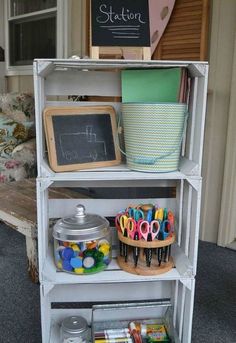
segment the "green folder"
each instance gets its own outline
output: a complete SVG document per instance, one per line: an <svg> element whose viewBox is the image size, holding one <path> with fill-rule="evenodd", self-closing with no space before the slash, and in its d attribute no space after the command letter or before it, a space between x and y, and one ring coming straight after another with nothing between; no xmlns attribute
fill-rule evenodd
<svg viewBox="0 0 236 343"><path fill-rule="evenodd" d="M168 103L175 102L179 102L179 97L180 93L181 83L182 68L170 68L166 69L130 70L122 70L121 82L122 80L122 102L139 102L143 103L162 102Z"/></svg>

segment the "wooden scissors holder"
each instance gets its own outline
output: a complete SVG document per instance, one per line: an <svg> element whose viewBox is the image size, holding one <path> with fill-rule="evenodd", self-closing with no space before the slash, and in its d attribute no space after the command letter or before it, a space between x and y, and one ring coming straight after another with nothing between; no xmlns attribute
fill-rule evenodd
<svg viewBox="0 0 236 343"><path fill-rule="evenodd" d="M127 272L134 274L141 275L156 275L164 273L170 271L174 266L173 259L170 255L165 262L164 260L164 255L159 266L159 264L157 252L158 248L165 248L169 246L175 242L175 232L170 236L164 240L156 240L149 242L144 240L140 240L136 241L127 237L124 237L122 233L118 231L118 238L121 243L127 245L127 262L124 256L117 256L117 262L120 268ZM151 262L150 266L147 266L146 261L145 249L152 249L152 255ZM133 249L137 247L140 248L139 252L139 256L137 266L135 266L133 255Z"/></svg>

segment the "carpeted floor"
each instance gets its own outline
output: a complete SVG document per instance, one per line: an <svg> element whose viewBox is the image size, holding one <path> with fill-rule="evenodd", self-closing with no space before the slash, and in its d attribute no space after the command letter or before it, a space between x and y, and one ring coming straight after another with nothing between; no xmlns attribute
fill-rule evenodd
<svg viewBox="0 0 236 343"><path fill-rule="evenodd" d="M193 321L192 342L195 343L236 343L236 251L231 250L219 247L214 244L205 242L200 242L199 246L198 269L196 279L195 301Z"/></svg>
<svg viewBox="0 0 236 343"><path fill-rule="evenodd" d="M192 343L236 343L236 252L218 247L214 244L204 242L200 242L199 247L199 251L198 272L196 280L196 290L193 323ZM41 343L40 322L40 313L39 286L32 283L28 277L27 273L27 269L24 237L6 226L2 224L0 228L0 339L0 343Z"/></svg>

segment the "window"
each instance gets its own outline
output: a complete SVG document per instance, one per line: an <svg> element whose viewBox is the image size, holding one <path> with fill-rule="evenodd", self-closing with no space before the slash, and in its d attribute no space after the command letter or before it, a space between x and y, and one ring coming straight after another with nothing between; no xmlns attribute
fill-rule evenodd
<svg viewBox="0 0 236 343"><path fill-rule="evenodd" d="M10 75L23 74L32 74L32 65L34 58L61 58L66 57L67 53L65 48L67 45L67 28L65 27L67 10L68 1L58 0L6 0L7 35L6 40L6 58L8 74Z"/></svg>

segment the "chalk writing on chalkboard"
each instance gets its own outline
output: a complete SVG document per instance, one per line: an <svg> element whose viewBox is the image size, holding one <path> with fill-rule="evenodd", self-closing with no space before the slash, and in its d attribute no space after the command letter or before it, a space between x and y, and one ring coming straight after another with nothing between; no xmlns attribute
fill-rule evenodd
<svg viewBox="0 0 236 343"><path fill-rule="evenodd" d="M112 132L111 119L109 114L99 114L99 116L95 114L88 114L84 115L69 115L52 116L53 129L55 134L55 141L57 153L57 163L60 165L95 162L100 161L115 160L115 155L114 142Z"/></svg>
<svg viewBox="0 0 236 343"><path fill-rule="evenodd" d="M92 46L150 46L149 8L147 0L96 0L92 0Z"/></svg>
<svg viewBox="0 0 236 343"><path fill-rule="evenodd" d="M101 140L97 139L97 134L93 132L93 125L89 126L86 126L85 132L76 132L71 134L67 133L64 133L59 136L60 147L64 160L73 163L73 161L79 162L78 161L79 158L82 164L83 163L92 161L107 160L108 156L107 157L107 152L105 140ZM78 147L83 147L80 152L78 152ZM66 149L63 147L67 147Z"/></svg>
<svg viewBox="0 0 236 343"><path fill-rule="evenodd" d="M112 165L119 164L120 160L120 154L115 141L116 127L115 112L113 108L109 106L86 106L88 107L68 108L47 108L44 112L44 120L46 137L48 149L49 162L53 170L58 171L67 171L86 168Z"/></svg>

